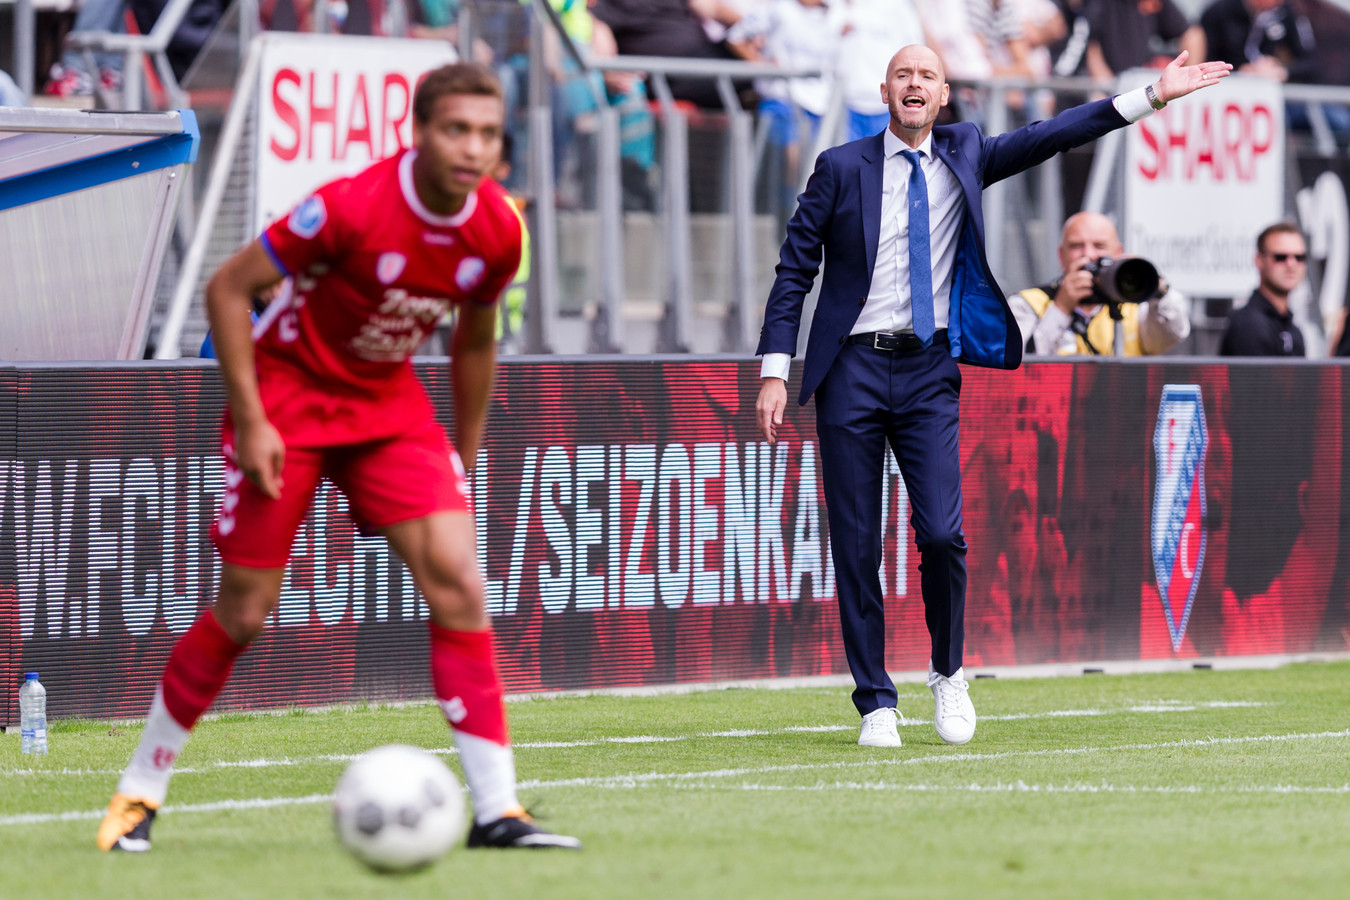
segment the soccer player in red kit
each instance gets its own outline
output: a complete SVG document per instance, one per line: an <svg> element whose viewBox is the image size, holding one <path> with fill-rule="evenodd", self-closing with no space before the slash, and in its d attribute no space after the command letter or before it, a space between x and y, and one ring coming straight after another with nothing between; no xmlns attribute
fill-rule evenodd
<svg viewBox="0 0 1350 900"><path fill-rule="evenodd" d="M206 303L229 404L223 439L226 490L211 534L223 563L218 599L175 644L155 695L140 744L121 778L97 837L102 850L148 851L150 826L166 795L172 767L191 729L223 687L239 654L258 636L277 604L293 537L308 511L321 476L342 490L362 528L381 532L408 567L429 609L433 690L454 734L475 811L469 847L581 847L578 839L543 831L520 808L499 675L496 668L464 467L433 415L433 408L408 359L450 307L458 310L450 363L458 451L472 462L479 448L494 372L497 301L520 261L522 224L504 189L483 175L499 160L504 114L501 86L487 68L456 63L431 72L415 92L413 148L318 190L222 266L207 286ZM289 275L293 288L251 325L251 296Z"/></svg>

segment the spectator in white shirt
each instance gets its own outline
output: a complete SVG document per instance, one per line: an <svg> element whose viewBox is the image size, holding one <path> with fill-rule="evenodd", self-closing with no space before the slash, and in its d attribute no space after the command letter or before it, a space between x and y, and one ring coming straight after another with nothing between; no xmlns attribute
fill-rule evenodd
<svg viewBox="0 0 1350 900"><path fill-rule="evenodd" d="M841 0L769 0L751 10L728 30L726 44L745 59L769 61L788 69L814 69L832 77L845 24ZM757 79L759 126L766 130L770 153L764 169L766 183L771 185L767 204L771 211L785 218L793 207L801 161L801 143L814 139L830 101L833 79L824 75Z"/></svg>
<svg viewBox="0 0 1350 900"><path fill-rule="evenodd" d="M836 71L843 82L844 100L847 111L847 141L881 133L889 125L890 117L886 104L881 101L877 73L885 71L897 48L925 42L924 32L913 0L847 0L844 13L847 24L840 42Z"/></svg>

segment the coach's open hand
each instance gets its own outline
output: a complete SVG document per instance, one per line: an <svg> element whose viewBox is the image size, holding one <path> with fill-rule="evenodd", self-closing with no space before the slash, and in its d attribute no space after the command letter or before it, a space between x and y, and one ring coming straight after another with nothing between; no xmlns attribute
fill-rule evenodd
<svg viewBox="0 0 1350 900"><path fill-rule="evenodd" d="M1156 84L1155 91L1164 102L1169 102L1200 89L1214 84L1231 73L1233 67L1230 63L1219 61L1204 62L1191 66L1184 65L1190 53L1184 50L1173 61L1166 66Z"/></svg>

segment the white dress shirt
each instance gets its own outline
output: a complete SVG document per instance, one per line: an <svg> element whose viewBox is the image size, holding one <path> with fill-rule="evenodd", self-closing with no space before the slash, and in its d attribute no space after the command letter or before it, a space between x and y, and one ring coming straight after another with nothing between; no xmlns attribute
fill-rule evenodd
<svg viewBox="0 0 1350 900"><path fill-rule="evenodd" d="M851 333L912 330L909 288L908 217L907 213L908 181L912 165L899 151L909 148L888 128L883 137L884 148L882 212L877 252L868 297ZM919 148L929 197L930 258L933 268L934 320L936 328L947 328L956 243L965 212L958 180L946 164L933 158L931 131ZM1113 97L1112 103L1130 124L1154 112L1142 87ZM764 353L760 377L788 378L792 353Z"/></svg>
<svg viewBox="0 0 1350 900"><path fill-rule="evenodd" d="M881 217L876 257L866 301L851 333L912 331L912 312L910 292L909 225L908 202L912 164L900 152L909 148L888 128L883 137L884 152ZM931 132L917 149L926 183L929 207L929 240L934 319L935 328L947 328L950 305L950 294L958 234L965 212L958 180L950 168L933 157Z"/></svg>

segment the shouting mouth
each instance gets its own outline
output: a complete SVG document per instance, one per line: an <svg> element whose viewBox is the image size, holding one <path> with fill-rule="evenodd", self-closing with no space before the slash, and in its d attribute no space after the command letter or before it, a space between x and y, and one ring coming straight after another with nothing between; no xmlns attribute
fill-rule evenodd
<svg viewBox="0 0 1350 900"><path fill-rule="evenodd" d="M902 99L902 107L909 109L918 110L926 107L926 100L922 96L910 95Z"/></svg>

